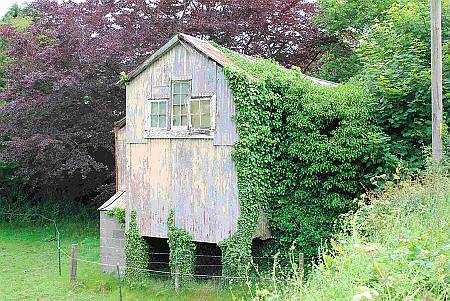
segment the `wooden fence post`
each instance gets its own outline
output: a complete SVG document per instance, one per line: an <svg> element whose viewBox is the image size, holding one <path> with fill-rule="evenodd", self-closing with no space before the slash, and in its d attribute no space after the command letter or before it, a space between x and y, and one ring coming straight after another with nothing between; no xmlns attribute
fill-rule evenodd
<svg viewBox="0 0 450 301"><path fill-rule="evenodd" d="M117 263L117 269L118 283L119 287L120 299L118 300L122 301L122 287L120 274L120 270L119 263Z"/></svg>
<svg viewBox="0 0 450 301"><path fill-rule="evenodd" d="M77 244L72 244L71 247L71 268L70 279L73 285L74 283L75 285L77 273Z"/></svg>
<svg viewBox="0 0 450 301"><path fill-rule="evenodd" d="M304 253L300 253L299 256L299 266L300 280L301 284L303 284L304 274Z"/></svg>

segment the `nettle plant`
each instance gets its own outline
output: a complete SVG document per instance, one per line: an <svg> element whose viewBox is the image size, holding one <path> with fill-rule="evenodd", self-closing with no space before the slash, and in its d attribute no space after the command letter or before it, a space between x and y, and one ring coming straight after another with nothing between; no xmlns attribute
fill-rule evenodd
<svg viewBox="0 0 450 301"><path fill-rule="evenodd" d="M248 270L251 257L251 243L260 210L264 210L268 218L274 241L267 253L286 252L295 241L298 250L308 256L316 255L319 247L332 234L335 222L340 215L357 207L354 199L369 186L371 177L388 173L396 165L396 158L391 155L387 143L389 139L372 121L373 108L371 100L362 89L355 85L321 86L304 77L298 69L287 70L270 60L245 58L224 49L222 50L238 64L226 66L225 73L233 94L236 106L235 120L240 140L235 144L233 157L236 162L241 213L238 223L238 230L234 235L220 244L223 254L223 276L243 276Z"/></svg>

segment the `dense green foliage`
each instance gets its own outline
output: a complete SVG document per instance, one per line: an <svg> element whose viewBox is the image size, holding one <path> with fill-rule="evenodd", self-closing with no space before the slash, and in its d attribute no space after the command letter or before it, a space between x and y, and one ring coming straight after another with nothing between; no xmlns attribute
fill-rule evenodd
<svg viewBox="0 0 450 301"><path fill-rule="evenodd" d="M114 217L121 226L123 228L125 228L126 218L126 209L117 207L113 209L105 212L109 216Z"/></svg>
<svg viewBox="0 0 450 301"><path fill-rule="evenodd" d="M148 272L145 270L148 268L149 258L149 246L147 242L144 238L140 236L139 231L137 225L136 216L136 212L133 210L130 214L130 220L129 224L128 229L125 234L125 239L126 241L125 248L126 270L124 279L131 287L138 286L142 286L145 282L148 277Z"/></svg>
<svg viewBox="0 0 450 301"><path fill-rule="evenodd" d="M174 211L171 209L168 220L168 242L170 250L169 261L170 269L173 276L177 278L181 286L193 281L195 254L196 246L191 237L185 229L177 228L174 222Z"/></svg>
<svg viewBox="0 0 450 301"><path fill-rule="evenodd" d="M413 170L424 167L423 147L431 145L431 75L430 30L429 3L424 1L416 0L405 4L395 4L385 12L384 19L375 23L366 34L358 51L364 69L357 80L364 82L370 92L375 96L376 104L375 115L377 122L392 139L392 152L406 162L408 167ZM443 18L443 34L445 63L450 60L450 6L444 9ZM450 102L450 64L444 64L444 112L448 113Z"/></svg>
<svg viewBox="0 0 450 301"><path fill-rule="evenodd" d="M351 85L321 86L304 77L297 69L288 71L274 62L261 59L245 59L231 52L223 50L239 64L239 68L233 65L227 66L225 73L236 102L236 122L240 140L235 144L233 156L236 162L241 213L236 234L222 243L224 271L225 275L230 274L236 275L243 270L250 254L249 248L260 210L266 211L274 238L272 252L278 249L287 250L294 241L300 250L309 256L317 253L319 245L331 235L336 218L356 206L353 200L362 192L373 176L386 173L394 166L396 159L390 155L387 145L388 138L373 124L371 100L361 88Z"/></svg>
<svg viewBox="0 0 450 301"><path fill-rule="evenodd" d="M336 42L332 43L326 43L322 45L323 50L323 54L320 60L321 67L318 73L320 77L337 82L345 82L361 71L361 61L355 51L359 46L360 39L366 30L379 19L383 19L383 13L387 9L394 3L407 2L403 0L318 0L321 7L321 12L316 18L317 22L322 25L325 31Z"/></svg>
<svg viewBox="0 0 450 301"><path fill-rule="evenodd" d="M372 197L362 200L371 204L363 206L358 212L345 217L346 230L335 236L330 249L323 253L323 261L314 267L306 284L302 286L294 278L289 281L275 281L265 285L265 297L258 300L448 300L450 293L449 265L450 261L450 230L448 223L450 216L450 178L446 175L434 177L429 176L414 181L408 180L396 185L388 185L386 191L379 197Z"/></svg>

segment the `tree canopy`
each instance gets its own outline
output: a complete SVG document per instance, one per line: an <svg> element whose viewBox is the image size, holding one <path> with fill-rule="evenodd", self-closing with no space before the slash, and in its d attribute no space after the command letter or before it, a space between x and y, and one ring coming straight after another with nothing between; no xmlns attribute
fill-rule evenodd
<svg viewBox="0 0 450 301"><path fill-rule="evenodd" d="M189 1L167 0L154 1L136 0L99 1L89 0L80 3L37 0L31 3L25 14L32 21L20 30L9 24L0 25L0 32L4 40L9 63L6 69L6 88L0 96L5 105L1 110L0 121L4 150L0 154L0 160L19 163L19 175L26 179L28 189L36 196L52 194L83 200L103 200L114 190L113 123L124 115L125 92L115 85L121 72L130 70L179 31L210 39L242 53L278 58L285 66L296 65L311 69L317 57L319 41L325 38L318 26L312 22L312 17L316 12L316 4L302 0L259 0L253 1L235 0L229 1L209 0Z"/></svg>

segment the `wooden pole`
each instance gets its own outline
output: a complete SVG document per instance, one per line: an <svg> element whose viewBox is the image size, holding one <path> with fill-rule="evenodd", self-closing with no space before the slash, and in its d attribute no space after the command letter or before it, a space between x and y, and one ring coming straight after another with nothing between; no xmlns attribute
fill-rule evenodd
<svg viewBox="0 0 450 301"><path fill-rule="evenodd" d="M300 280L301 284L303 284L304 276L304 253L300 253L299 256L299 266Z"/></svg>
<svg viewBox="0 0 450 301"><path fill-rule="evenodd" d="M118 283L119 287L120 299L118 300L122 301L122 287L120 274L120 270L119 263L117 263L117 267Z"/></svg>
<svg viewBox="0 0 450 301"><path fill-rule="evenodd" d="M71 247L71 268L70 279L73 285L74 283L75 285L77 273L77 244L72 244Z"/></svg>
<svg viewBox="0 0 450 301"><path fill-rule="evenodd" d="M441 0L431 0L431 40L432 56L431 60L432 80L432 153L433 159L436 164L439 164L442 158L443 150L441 132L443 115L442 110L443 110L442 97L443 99L442 90L442 26L441 22L442 8Z"/></svg>

